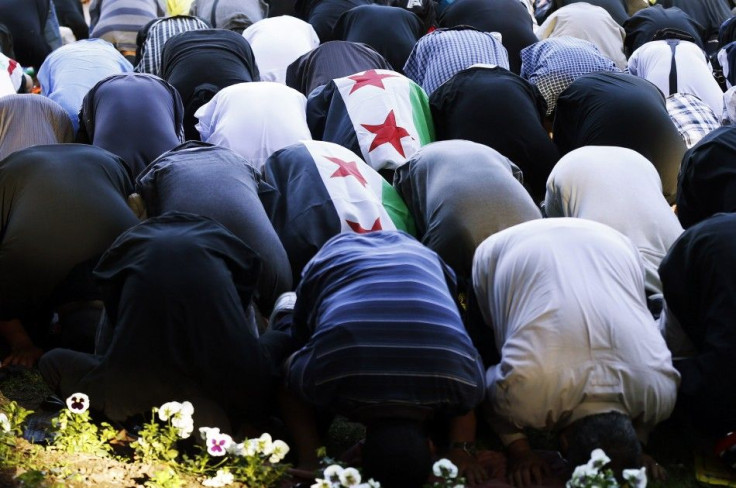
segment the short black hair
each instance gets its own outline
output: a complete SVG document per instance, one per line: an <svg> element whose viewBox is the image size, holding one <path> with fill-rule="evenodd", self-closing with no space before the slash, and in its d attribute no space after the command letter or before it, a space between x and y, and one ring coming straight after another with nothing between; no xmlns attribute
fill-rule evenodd
<svg viewBox="0 0 736 488"><path fill-rule="evenodd" d="M623 469L639 468L642 451L638 438L628 415L613 411L605 413L590 415L576 421L568 427L566 435L568 446L566 458L572 468L587 463L593 450L598 448L602 449L611 460L608 466L620 481Z"/></svg>
<svg viewBox="0 0 736 488"><path fill-rule="evenodd" d="M426 482L431 470L432 461L427 434L421 422L413 419L380 419L366 425L366 438L363 450L363 461L364 475L366 479L372 478L380 482L383 488L421 488Z"/></svg>

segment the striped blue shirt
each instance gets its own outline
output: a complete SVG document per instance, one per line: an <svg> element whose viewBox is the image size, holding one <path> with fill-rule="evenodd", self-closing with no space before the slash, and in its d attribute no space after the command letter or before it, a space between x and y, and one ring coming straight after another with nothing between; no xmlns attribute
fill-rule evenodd
<svg viewBox="0 0 736 488"><path fill-rule="evenodd" d="M288 377L289 386L312 404L349 414L355 408L373 405L411 405L435 408L451 414L463 413L479 404L484 394L484 375L481 361L465 330L448 284L454 282L452 271L431 251L407 234L399 231L382 231L365 234L345 233L330 239L304 269L294 313L294 330L296 339L307 343L291 359Z"/></svg>

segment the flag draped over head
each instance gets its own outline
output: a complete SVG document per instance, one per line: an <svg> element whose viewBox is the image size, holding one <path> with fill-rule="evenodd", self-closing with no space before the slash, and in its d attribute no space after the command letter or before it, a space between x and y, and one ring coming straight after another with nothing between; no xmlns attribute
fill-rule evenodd
<svg viewBox="0 0 736 488"><path fill-rule="evenodd" d="M302 141L274 153L266 162L264 170L268 186L261 191L261 200L289 256L295 282L298 282L302 268L330 237L343 232L365 233L378 230L403 230L411 234L415 233L413 220L406 206L394 188L352 151L333 143L317 141Z"/></svg>
<svg viewBox="0 0 736 488"><path fill-rule="evenodd" d="M385 168L395 169L405 163L407 159L422 146L435 140L434 129L426 93L417 84L398 73L388 70L369 70L331 81L317 94L309 99L307 106L307 119L311 132L316 139L337 143L363 156L366 162L376 171Z"/></svg>

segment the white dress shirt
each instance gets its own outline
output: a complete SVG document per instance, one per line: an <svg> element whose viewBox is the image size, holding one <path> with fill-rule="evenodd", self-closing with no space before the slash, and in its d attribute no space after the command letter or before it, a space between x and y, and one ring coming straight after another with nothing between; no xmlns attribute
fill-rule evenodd
<svg viewBox="0 0 736 488"><path fill-rule="evenodd" d="M300 141L312 139L306 120L306 97L299 92L282 84L271 82L247 82L229 86L218 92L212 100L198 109L194 116L199 120L195 127L200 133L202 141L229 148L243 157L257 169L261 170L266 160L273 152Z"/></svg>
<svg viewBox="0 0 736 488"><path fill-rule="evenodd" d="M482 243L476 251L473 267L473 285L485 322L492 325L502 361L487 370L487 401L492 414L492 422L506 445L523 437L522 428L551 429L562 428L587 415L617 411L629 415L642 441L652 427L669 416L675 404L679 375L672 365L670 353L646 305L643 280L644 272L637 251L625 236L605 225L583 219L559 218L528 221L495 234Z"/></svg>

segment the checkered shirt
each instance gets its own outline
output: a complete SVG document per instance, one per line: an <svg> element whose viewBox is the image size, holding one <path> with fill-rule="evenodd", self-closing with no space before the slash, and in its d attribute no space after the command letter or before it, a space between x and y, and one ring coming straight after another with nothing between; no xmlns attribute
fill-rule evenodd
<svg viewBox="0 0 736 488"><path fill-rule="evenodd" d="M667 98L666 103L666 107L670 117L677 128L687 147L690 148L706 135L713 130L720 127L718 120L711 108L697 97L691 94L674 93Z"/></svg>
<svg viewBox="0 0 736 488"><path fill-rule="evenodd" d="M410 54L404 67L404 74L422 87L428 95L457 73L475 64L490 64L509 69L508 53L505 47L491 33L468 29L438 29L420 38Z"/></svg>
<svg viewBox="0 0 736 488"><path fill-rule="evenodd" d="M209 29L209 25L201 19L191 16L174 16L160 19L151 25L141 50L141 58L139 63L135 68L136 72L152 74L160 77L161 63L161 53L164 45L168 39L180 33L196 30L202 30Z"/></svg>
<svg viewBox="0 0 736 488"><path fill-rule="evenodd" d="M602 55L594 44L588 41L567 36L561 36L542 40L523 49L520 53L522 59L521 76L537 86L547 102L547 116L551 115L555 108L558 97L573 81L584 75L600 71L620 72L612 60Z"/></svg>

